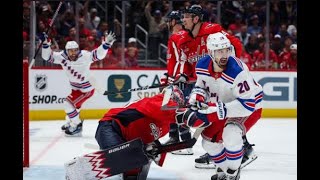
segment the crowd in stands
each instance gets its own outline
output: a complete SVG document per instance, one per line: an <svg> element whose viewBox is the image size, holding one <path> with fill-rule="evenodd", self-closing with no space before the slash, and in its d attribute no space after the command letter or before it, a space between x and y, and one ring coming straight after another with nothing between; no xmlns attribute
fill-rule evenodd
<svg viewBox="0 0 320 180"><path fill-rule="evenodd" d="M157 59L162 54L158 54L159 43L166 44L170 34L165 23L165 17L170 10L181 10L193 4L200 4L205 12L204 20L209 22L218 23L217 15L218 1L199 0L195 1L171 1L172 6L170 9L170 2L163 0L156 1L152 0L148 1L147 0L127 1L126 8L125 33L126 41L124 50L121 43L121 15L117 15L114 5L121 7L121 1L108 1L107 13L93 1L85 0L87 1L79 1L80 7L79 16L76 20L75 6L74 2L67 2L63 4L50 32L49 36L52 40L52 49L57 50L64 49L65 43L70 40L76 40L76 38L78 32L79 42L80 49L91 50L97 47L101 42L101 38L105 32L112 30L116 33L117 39L104 61L93 65L93 67L102 68L122 68L139 67L139 49L141 49L135 37L134 29L137 23L141 26L149 33L148 46L148 59ZM274 0L270 2L270 25L268 37L270 41L269 52L269 61L266 61L266 52L265 48L266 44L266 1L260 1L251 2L243 1L222 1L221 6L221 24L229 33L234 35L242 41L243 45L243 50L241 59L253 70L265 69L278 70L296 70L297 64L297 1L286 1ZM49 28L49 24L60 1L36 1L36 42L39 42L39 36ZM23 0L23 41L28 43L30 34L30 14L31 0ZM78 22L79 28L79 32L76 30L76 21ZM125 52L124 59L120 58L123 51ZM28 50L23 56L27 56ZM103 1L97 1L101 3L106 3Z"/></svg>

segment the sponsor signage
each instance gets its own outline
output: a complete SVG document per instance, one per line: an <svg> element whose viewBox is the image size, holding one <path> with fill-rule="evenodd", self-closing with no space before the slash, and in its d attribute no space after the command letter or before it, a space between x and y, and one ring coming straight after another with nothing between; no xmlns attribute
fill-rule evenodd
<svg viewBox="0 0 320 180"><path fill-rule="evenodd" d="M30 94L29 98L30 106L30 110L63 110L65 98L72 91L67 78L62 70L50 70L32 69L29 76L30 80L29 82ZM263 87L264 92L263 107L271 109L297 109L297 72L271 72L257 71L252 73L256 81L260 83ZM91 70L92 76L96 78L96 83L101 87L105 88L105 90L115 92L122 91L126 91L130 89L148 86L159 85L160 83L160 78L166 70L100 70ZM137 100L146 97L150 97L159 93L159 88L149 89L118 94L118 93L107 96L100 94L96 91L94 95L86 102L82 106L83 109L108 109L123 106L129 102Z"/></svg>

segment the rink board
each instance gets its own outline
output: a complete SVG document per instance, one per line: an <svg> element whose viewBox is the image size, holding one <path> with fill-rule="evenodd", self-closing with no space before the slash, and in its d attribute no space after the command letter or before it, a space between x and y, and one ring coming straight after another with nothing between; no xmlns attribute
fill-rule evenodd
<svg viewBox="0 0 320 180"><path fill-rule="evenodd" d="M70 86L64 72L60 69L31 69L29 76L29 92L30 120L59 119L64 119L65 115L64 110L64 104L65 98L70 92ZM264 93L263 105L264 109L263 113L263 117L297 117L297 72L254 71L252 73L256 81L260 83L263 87ZM92 70L92 75L96 80L96 82L102 89L115 92L119 90L124 90L141 87L156 85L160 84L160 79L165 70L110 70ZM122 106L132 101L147 97L153 96L159 93L159 89L152 89L128 93L105 96L97 92L82 106L81 117L85 119L100 119L108 109Z"/></svg>

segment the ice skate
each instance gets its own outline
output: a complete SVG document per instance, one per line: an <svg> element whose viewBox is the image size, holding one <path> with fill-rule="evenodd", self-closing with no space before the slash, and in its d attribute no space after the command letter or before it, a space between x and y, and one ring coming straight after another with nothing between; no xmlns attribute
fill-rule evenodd
<svg viewBox="0 0 320 180"><path fill-rule="evenodd" d="M201 169L215 169L216 167L216 166L212 159L211 159L209 154L207 153L203 155L196 159L195 160L195 167Z"/></svg>
<svg viewBox="0 0 320 180"><path fill-rule="evenodd" d="M83 120L78 124L73 124L71 121L70 126L70 127L65 130L65 135L68 136L74 136L72 137L82 136L82 132Z"/></svg>
<svg viewBox="0 0 320 180"><path fill-rule="evenodd" d="M66 116L65 119L66 123L65 124L61 126L61 130L64 131L68 128L70 127L70 122L71 122L68 116Z"/></svg>
<svg viewBox="0 0 320 180"><path fill-rule="evenodd" d="M216 173L216 175L215 173L212 177L211 175L211 180L226 180L226 175L220 167L218 167Z"/></svg>
<svg viewBox="0 0 320 180"><path fill-rule="evenodd" d="M193 155L194 153L193 154L193 149L191 148L185 148L187 149L176 150L178 151L173 151L170 153L177 155Z"/></svg>
<svg viewBox="0 0 320 180"><path fill-rule="evenodd" d="M242 159L241 166L240 165L241 169L243 168L254 161L255 160L256 160L258 156L255 153L252 147L253 145L254 147L254 144L250 144L247 142L245 142L244 147L245 151Z"/></svg>
<svg viewBox="0 0 320 180"><path fill-rule="evenodd" d="M240 168L237 170L233 170L229 169L228 168L227 173L223 172L221 168L220 167L217 169L217 173L211 177L211 180L239 180L240 178Z"/></svg>

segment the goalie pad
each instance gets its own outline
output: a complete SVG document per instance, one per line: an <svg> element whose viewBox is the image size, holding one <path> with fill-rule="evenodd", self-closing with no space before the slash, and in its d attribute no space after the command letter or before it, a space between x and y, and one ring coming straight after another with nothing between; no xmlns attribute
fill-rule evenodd
<svg viewBox="0 0 320 180"><path fill-rule="evenodd" d="M141 139L135 139L108 149L95 152L84 155L73 159L66 163L65 162L66 175L66 179L71 180L90 180L106 178L115 175L137 168L139 168L147 164L149 160L144 151L144 147L143 143Z"/></svg>

